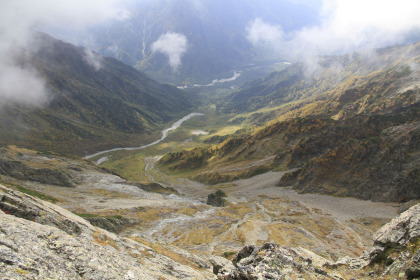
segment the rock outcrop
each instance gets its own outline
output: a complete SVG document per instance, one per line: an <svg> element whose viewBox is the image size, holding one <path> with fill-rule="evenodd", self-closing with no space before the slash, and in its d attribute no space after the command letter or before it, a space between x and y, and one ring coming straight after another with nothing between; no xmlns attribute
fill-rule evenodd
<svg viewBox="0 0 420 280"><path fill-rule="evenodd" d="M58 206L32 197L16 191L12 191L0 185L0 239L0 274L3 279L182 279L212 279L211 272L206 270L206 261L196 259L205 266L200 271L175 261L139 242L129 239L122 238L105 230L95 227L82 218Z"/></svg>
<svg viewBox="0 0 420 280"><path fill-rule="evenodd" d="M235 268L229 271L222 269L219 270L218 279L229 280L236 280L282 279L340 279L340 277L313 263L328 263L327 259L308 253L304 250L284 247L277 244L267 243L259 248L248 246L239 252L233 261Z"/></svg>
<svg viewBox="0 0 420 280"><path fill-rule="evenodd" d="M86 218L92 225L96 226L114 233L118 233L124 229L124 228L135 225L140 223L140 219L130 218L128 218L121 216L102 217L98 216L99 217Z"/></svg>
<svg viewBox="0 0 420 280"><path fill-rule="evenodd" d="M408 279L420 278L420 203L406 211L381 228L375 235L373 246L360 259L362 265L373 267L382 275L389 275L393 277L397 277L401 274L405 274Z"/></svg>
<svg viewBox="0 0 420 280"><path fill-rule="evenodd" d="M218 267L217 272L218 280L245 280L274 279L386 279L420 279L420 204L417 204L406 211L381 228L375 235L373 246L360 257L354 259L347 257L342 258L335 262L329 261L307 250L300 248L287 248L276 244L268 243L258 248L251 245L244 247L235 257L232 262L235 267L229 269L227 265L223 267Z"/></svg>
<svg viewBox="0 0 420 280"><path fill-rule="evenodd" d="M74 181L71 176L66 172L62 170L55 168L35 168L31 167L24 163L11 158L1 154L0 159L0 175L4 175L12 177L21 180L29 180L38 182L42 183L66 187L75 187Z"/></svg>

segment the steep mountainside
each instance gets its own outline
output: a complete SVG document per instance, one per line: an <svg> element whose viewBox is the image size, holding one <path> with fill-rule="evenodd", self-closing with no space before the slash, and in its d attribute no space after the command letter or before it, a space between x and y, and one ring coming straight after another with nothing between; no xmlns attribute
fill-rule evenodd
<svg viewBox="0 0 420 280"><path fill-rule="evenodd" d="M156 82L137 70L114 59L102 57L86 49L65 43L43 34L37 34L36 44L40 46L36 52L21 58L23 63L33 66L40 74L45 81L50 93L50 101L42 107L34 108L28 108L13 104L2 107L0 114L1 124L0 144L6 144L15 143L33 147L82 154L96 149L113 146L113 142L126 143L135 141L138 145L140 135L147 135L156 130L159 126L185 113L192 105L183 92L169 85L163 85Z"/></svg>
<svg viewBox="0 0 420 280"><path fill-rule="evenodd" d="M365 60L361 56L329 58L317 72L308 77L302 65L294 65L279 73L274 73L265 79L253 82L231 96L231 101L223 110L243 111L264 108L254 113L245 113L234 118L231 122L245 122L256 123L263 127L232 135L220 144L207 146L189 151L180 151L164 156L160 162L162 167L171 172L184 170L188 166L196 167L193 178L213 184L250 176L273 169L299 168L283 177L280 183L283 187L292 185L301 192L316 192L344 196L353 196L365 199L388 201L402 201L420 198L419 155L420 151L419 132L420 110L419 68L420 60L420 44L378 50ZM209 142L219 140L210 137ZM264 107L269 105L277 107Z"/></svg>
<svg viewBox="0 0 420 280"><path fill-rule="evenodd" d="M350 137L345 141L340 141L334 145L330 145L328 150L308 160L301 169L287 175L280 182L282 186L293 185L302 192L315 192L358 197L364 199L384 201L392 200L401 202L420 198L420 168L419 156L420 122L388 127L373 137L358 139ZM298 157L306 149L298 146L295 150L301 150L296 153Z"/></svg>

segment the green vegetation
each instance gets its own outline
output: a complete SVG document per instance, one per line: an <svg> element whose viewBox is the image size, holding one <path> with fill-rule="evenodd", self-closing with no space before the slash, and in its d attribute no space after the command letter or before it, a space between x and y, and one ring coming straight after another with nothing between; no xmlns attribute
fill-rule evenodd
<svg viewBox="0 0 420 280"><path fill-rule="evenodd" d="M167 165L169 169L196 169L202 167L206 164L206 160L207 160L212 156L211 152L204 148L196 148L192 150L176 152L167 154L160 160L161 164Z"/></svg>
<svg viewBox="0 0 420 280"><path fill-rule="evenodd" d="M43 200L45 200L53 203L57 203L59 200L53 197L39 192L34 190L31 190L16 184L5 183L1 183L12 188L14 188L21 192Z"/></svg>
<svg viewBox="0 0 420 280"><path fill-rule="evenodd" d="M146 164L156 165L154 157L158 155L164 155L165 160L171 158L170 152L184 154L185 148L194 152L194 158L185 157L183 162L172 161L174 171L170 174L175 176L177 172L181 177L188 173L195 173L189 164L193 164L198 168L208 160L209 153L203 148L195 148L198 146L209 146L203 142L212 137L225 137L225 133L231 133L241 128L239 125L226 129L225 125L230 116L217 114L219 113L213 109L203 108L198 111L205 113L204 116L193 118L185 122L176 130L171 132L163 142L145 149L137 151L122 151L114 152L108 161L105 162L100 166L118 174L124 178L135 181L149 181L153 178L155 180L173 180L152 168L146 172ZM191 133L199 129L205 131L209 135L195 135ZM180 173L178 169L182 165L186 167ZM205 155L200 153L205 151Z"/></svg>
<svg viewBox="0 0 420 280"><path fill-rule="evenodd" d="M153 182L150 183L140 184L139 187L144 190L149 192L153 192L163 194L178 194L178 191L175 189L171 187L164 187L161 185L157 183Z"/></svg>
<svg viewBox="0 0 420 280"><path fill-rule="evenodd" d="M98 214L88 213L82 213L72 212L75 214L85 219L92 218L96 218L100 216Z"/></svg>
<svg viewBox="0 0 420 280"><path fill-rule="evenodd" d="M227 259L232 260L233 258L237 253L238 252L226 251L228 252L223 252L222 256Z"/></svg>

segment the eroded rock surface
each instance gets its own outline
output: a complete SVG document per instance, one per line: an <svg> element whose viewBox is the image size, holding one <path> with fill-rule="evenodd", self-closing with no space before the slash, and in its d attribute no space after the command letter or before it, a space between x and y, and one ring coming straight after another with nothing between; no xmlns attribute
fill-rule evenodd
<svg viewBox="0 0 420 280"><path fill-rule="evenodd" d="M212 279L211 271L206 270L207 262L200 260L204 265L201 271L177 262L147 246L129 239L122 238L105 230L95 227L82 218L55 205L6 188L0 185L0 204L2 211L0 211L0 275L6 279Z"/></svg>

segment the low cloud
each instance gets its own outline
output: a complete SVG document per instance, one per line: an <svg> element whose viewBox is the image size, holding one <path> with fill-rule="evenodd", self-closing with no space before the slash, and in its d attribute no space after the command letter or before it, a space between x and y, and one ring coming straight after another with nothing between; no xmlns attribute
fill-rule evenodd
<svg viewBox="0 0 420 280"><path fill-rule="evenodd" d="M247 38L251 43L255 45L262 44L267 44L275 47L277 43L282 41L283 37L283 31L280 25L273 25L266 22L259 18L258 18L253 21L247 26Z"/></svg>
<svg viewBox="0 0 420 280"><path fill-rule="evenodd" d="M38 46L32 42L34 31L40 31L47 30L51 27L63 27L70 26L81 29L94 24L110 19L124 20L131 15L121 5L121 1L111 0L92 0L88 1L80 0L67 1L51 0L39 0L35 1L25 0L15 0L11 1L0 1L0 9L2 13L0 20L0 105L12 102L23 104L41 104L48 99L48 93L43 78L27 63L22 63L22 54L36 53ZM88 51L86 55L86 61L96 68L100 65Z"/></svg>
<svg viewBox="0 0 420 280"><path fill-rule="evenodd" d="M43 80L34 69L20 67L12 62L8 64L4 61L0 61L2 67L0 67L0 106L10 102L15 102L26 105L36 105L44 103L47 99L47 91Z"/></svg>
<svg viewBox="0 0 420 280"><path fill-rule="evenodd" d="M280 34L281 28L277 26L259 19L250 22L246 28L249 41L254 44L261 42L272 45L282 58L288 58L297 61L304 61L319 55L341 54L359 50L369 49L404 43L409 35L420 31L420 1L416 0L385 1L381 0L354 0L350 1L344 0L324 0L320 24L312 26L307 26L301 29L292 31L286 34Z"/></svg>
<svg viewBox="0 0 420 280"><path fill-rule="evenodd" d="M102 57L97 54L91 50L87 48L85 48L84 51L84 57L83 57L86 63L95 69L95 71L99 71L102 67Z"/></svg>
<svg viewBox="0 0 420 280"><path fill-rule="evenodd" d="M176 71L181 64L181 59L182 55L186 52L187 48L187 38L183 34L177 33L167 33L160 36L156 42L152 43L151 48L153 52L160 52L168 56L169 63L173 71Z"/></svg>

